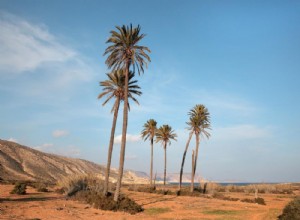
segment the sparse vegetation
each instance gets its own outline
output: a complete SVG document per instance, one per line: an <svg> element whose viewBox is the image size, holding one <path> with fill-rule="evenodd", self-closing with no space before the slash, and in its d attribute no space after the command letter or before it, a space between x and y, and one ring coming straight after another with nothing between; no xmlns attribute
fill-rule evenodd
<svg viewBox="0 0 300 220"><path fill-rule="evenodd" d="M76 175L68 176L57 183L58 187L63 191L63 193L69 196L75 195L78 192L84 190L91 190L98 193L99 192L103 192L104 188L104 181L97 176L92 174L86 175L87 174L82 174L80 175ZM115 185L113 184L109 184L109 188L110 190L114 190L115 189Z"/></svg>
<svg viewBox="0 0 300 220"><path fill-rule="evenodd" d="M10 193L12 194L25 195L26 193L26 189L27 185L26 183L18 182L16 183L15 184L15 185L13 189Z"/></svg>
<svg viewBox="0 0 300 220"><path fill-rule="evenodd" d="M115 190L115 184L109 184L109 190L107 195L103 195L104 185L104 181L98 177L94 175L77 175L71 176L64 179L59 182L58 185L63 192L68 196L76 200L83 201L91 205L95 208L106 210L115 211L123 211L132 214L143 211L142 207L129 198L122 195L116 203L114 200L112 191Z"/></svg>
<svg viewBox="0 0 300 220"><path fill-rule="evenodd" d="M143 208L134 201L131 199L125 196L121 195L118 201L119 202L115 202L113 198L113 194L107 195L109 196L104 196L102 192L96 192L92 190L84 190L79 192L73 197L77 200L86 202L96 208L104 210L117 211L122 211L127 212L131 214L135 214L139 212L143 211Z"/></svg>
<svg viewBox="0 0 300 220"><path fill-rule="evenodd" d="M257 197L259 198L251 199L242 199L241 202L254 203L256 203L262 205L266 205L265 200L263 198Z"/></svg>
<svg viewBox="0 0 300 220"><path fill-rule="evenodd" d="M39 192L48 192L49 190L47 189L47 185L45 183L37 182L35 183L31 183L30 186L34 188Z"/></svg>
<svg viewBox="0 0 300 220"><path fill-rule="evenodd" d="M210 210L202 212L205 214L216 215L236 215L241 213L243 211L235 210Z"/></svg>
<svg viewBox="0 0 300 220"><path fill-rule="evenodd" d="M287 204L285 208L283 209L283 213L279 216L278 217L279 220L300 220L300 197L296 197L294 200Z"/></svg>
<svg viewBox="0 0 300 220"><path fill-rule="evenodd" d="M145 212L146 214L151 215L155 215L162 214L168 212L172 211L171 210L170 208L162 208L158 207L154 207L152 208L146 209Z"/></svg>

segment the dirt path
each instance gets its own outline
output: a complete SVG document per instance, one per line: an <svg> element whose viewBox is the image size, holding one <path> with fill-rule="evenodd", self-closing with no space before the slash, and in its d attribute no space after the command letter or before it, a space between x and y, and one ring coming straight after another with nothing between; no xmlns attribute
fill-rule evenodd
<svg viewBox="0 0 300 220"><path fill-rule="evenodd" d="M9 193L13 187L12 185L0 185L0 219L11 220L78 220L88 220L92 219L99 220L106 220L115 219L119 220L136 219L160 219L164 220L173 219L217 219L221 220L232 219L266 220L271 219L276 219L285 205L291 200L292 195L283 195L265 194L262 196L265 200L267 204L266 206L255 204L245 203L238 201L227 201L216 199L201 198L180 196L181 197L174 196L124 191L126 194L144 207L145 212L134 215L121 212L114 212L99 210L90 207L89 205L70 200L66 200L64 196L52 192L46 193L38 193L35 189L28 187L27 191L27 195L11 195ZM247 195L230 193L230 196L238 198L247 197Z"/></svg>

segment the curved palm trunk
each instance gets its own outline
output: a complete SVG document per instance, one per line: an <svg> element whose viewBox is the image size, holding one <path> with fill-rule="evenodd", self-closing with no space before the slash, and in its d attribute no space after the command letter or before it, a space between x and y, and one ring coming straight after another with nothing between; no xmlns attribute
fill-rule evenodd
<svg viewBox="0 0 300 220"><path fill-rule="evenodd" d="M196 134L196 151L194 157L193 156L194 162L194 167L192 169L193 176L191 187L191 192L193 192L194 188L194 178L196 171L197 163L198 153L200 142L200 134L198 134L200 133Z"/></svg>
<svg viewBox="0 0 300 220"><path fill-rule="evenodd" d="M167 145L166 147L167 143L165 143L164 146L164 191L165 191L166 177L166 170L167 162L166 151Z"/></svg>
<svg viewBox="0 0 300 220"><path fill-rule="evenodd" d="M184 165L187 151L193 134L193 132L190 132L190 134L188 140L186 144L186 147L183 155L181 167L180 173L179 188L179 192L180 192L182 184L182 178Z"/></svg>
<svg viewBox="0 0 300 220"><path fill-rule="evenodd" d="M191 179L190 192L193 192L194 190L194 180L195 172L194 174L195 162L195 153L193 149L192 154L192 166Z"/></svg>
<svg viewBox="0 0 300 220"><path fill-rule="evenodd" d="M151 140L151 157L150 172L150 187L152 187L153 183L152 185L153 177L153 137Z"/></svg>
<svg viewBox="0 0 300 220"><path fill-rule="evenodd" d="M128 119L128 83L129 65L129 61L126 65L125 76L125 88L124 101L123 120L122 135L122 139L120 153L119 167L117 184L116 186L116 190L114 196L114 201L117 202L119 198L122 181L122 179L124 167L125 154L126 142L127 127Z"/></svg>
<svg viewBox="0 0 300 220"><path fill-rule="evenodd" d="M108 190L109 180L110 171L111 161L113 149L114 140L115 130L118 114L120 102L120 100L118 97L116 101L116 105L115 107L113 121L111 131L109 147L108 154L107 164L106 169L105 178L104 191L104 195L107 195Z"/></svg>

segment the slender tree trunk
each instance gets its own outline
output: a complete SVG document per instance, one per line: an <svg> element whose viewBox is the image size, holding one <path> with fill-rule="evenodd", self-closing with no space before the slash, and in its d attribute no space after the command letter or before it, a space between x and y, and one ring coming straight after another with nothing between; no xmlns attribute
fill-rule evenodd
<svg viewBox="0 0 300 220"><path fill-rule="evenodd" d="M107 195L108 190L109 180L110 171L111 161L113 149L114 140L115 130L118 114L119 107L120 103L120 99L118 97L116 101L116 105L115 107L113 121L111 131L109 147L108 154L106 170L105 177L104 191L104 195Z"/></svg>
<svg viewBox="0 0 300 220"><path fill-rule="evenodd" d="M195 160L195 153L193 149L192 154L192 168L191 177L191 181L190 192L193 192L194 190L194 178L195 172L194 174Z"/></svg>
<svg viewBox="0 0 300 220"><path fill-rule="evenodd" d="M114 196L114 201L118 201L120 193L122 181L122 179L124 167L125 154L126 142L127 127L128 119L128 83L129 67L129 63L128 61L126 65L125 76L125 86L124 103L123 120L122 135L122 139L120 153L119 167L117 184L116 186L116 190Z"/></svg>
<svg viewBox="0 0 300 220"><path fill-rule="evenodd" d="M193 134L193 132L190 132L190 134L187 142L186 145L182 160L181 168L180 173L179 188L179 192L180 192L182 184L182 178L184 165L187 151Z"/></svg>
<svg viewBox="0 0 300 220"><path fill-rule="evenodd" d="M167 144L166 142L164 145L164 191L165 191L166 177L166 173L167 159L166 153L168 152L166 152Z"/></svg>
<svg viewBox="0 0 300 220"><path fill-rule="evenodd" d="M192 184L191 189L194 190L194 179L196 171L197 163L198 153L200 142L200 134L198 133L194 136L196 136L196 150L194 158L194 166L192 170L193 176Z"/></svg>
<svg viewBox="0 0 300 220"><path fill-rule="evenodd" d="M153 185L152 183L153 179L153 138L151 138L151 157L150 172L150 187L154 186Z"/></svg>

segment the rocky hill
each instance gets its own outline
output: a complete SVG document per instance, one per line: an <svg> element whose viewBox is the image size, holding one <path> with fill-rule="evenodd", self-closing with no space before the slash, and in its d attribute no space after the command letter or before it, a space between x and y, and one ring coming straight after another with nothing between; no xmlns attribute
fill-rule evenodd
<svg viewBox="0 0 300 220"><path fill-rule="evenodd" d="M17 180L40 181L52 182L53 183L62 178L68 175L81 174L90 174L88 173L99 174L102 178L104 177L105 167L85 160L79 159L69 158L57 155L42 152L13 142L2 140L0 138L0 180L8 181ZM123 183L137 183L142 184L148 182L147 174L133 171L125 171L123 177ZM111 181L115 182L117 177L117 173L116 169L111 169Z"/></svg>

